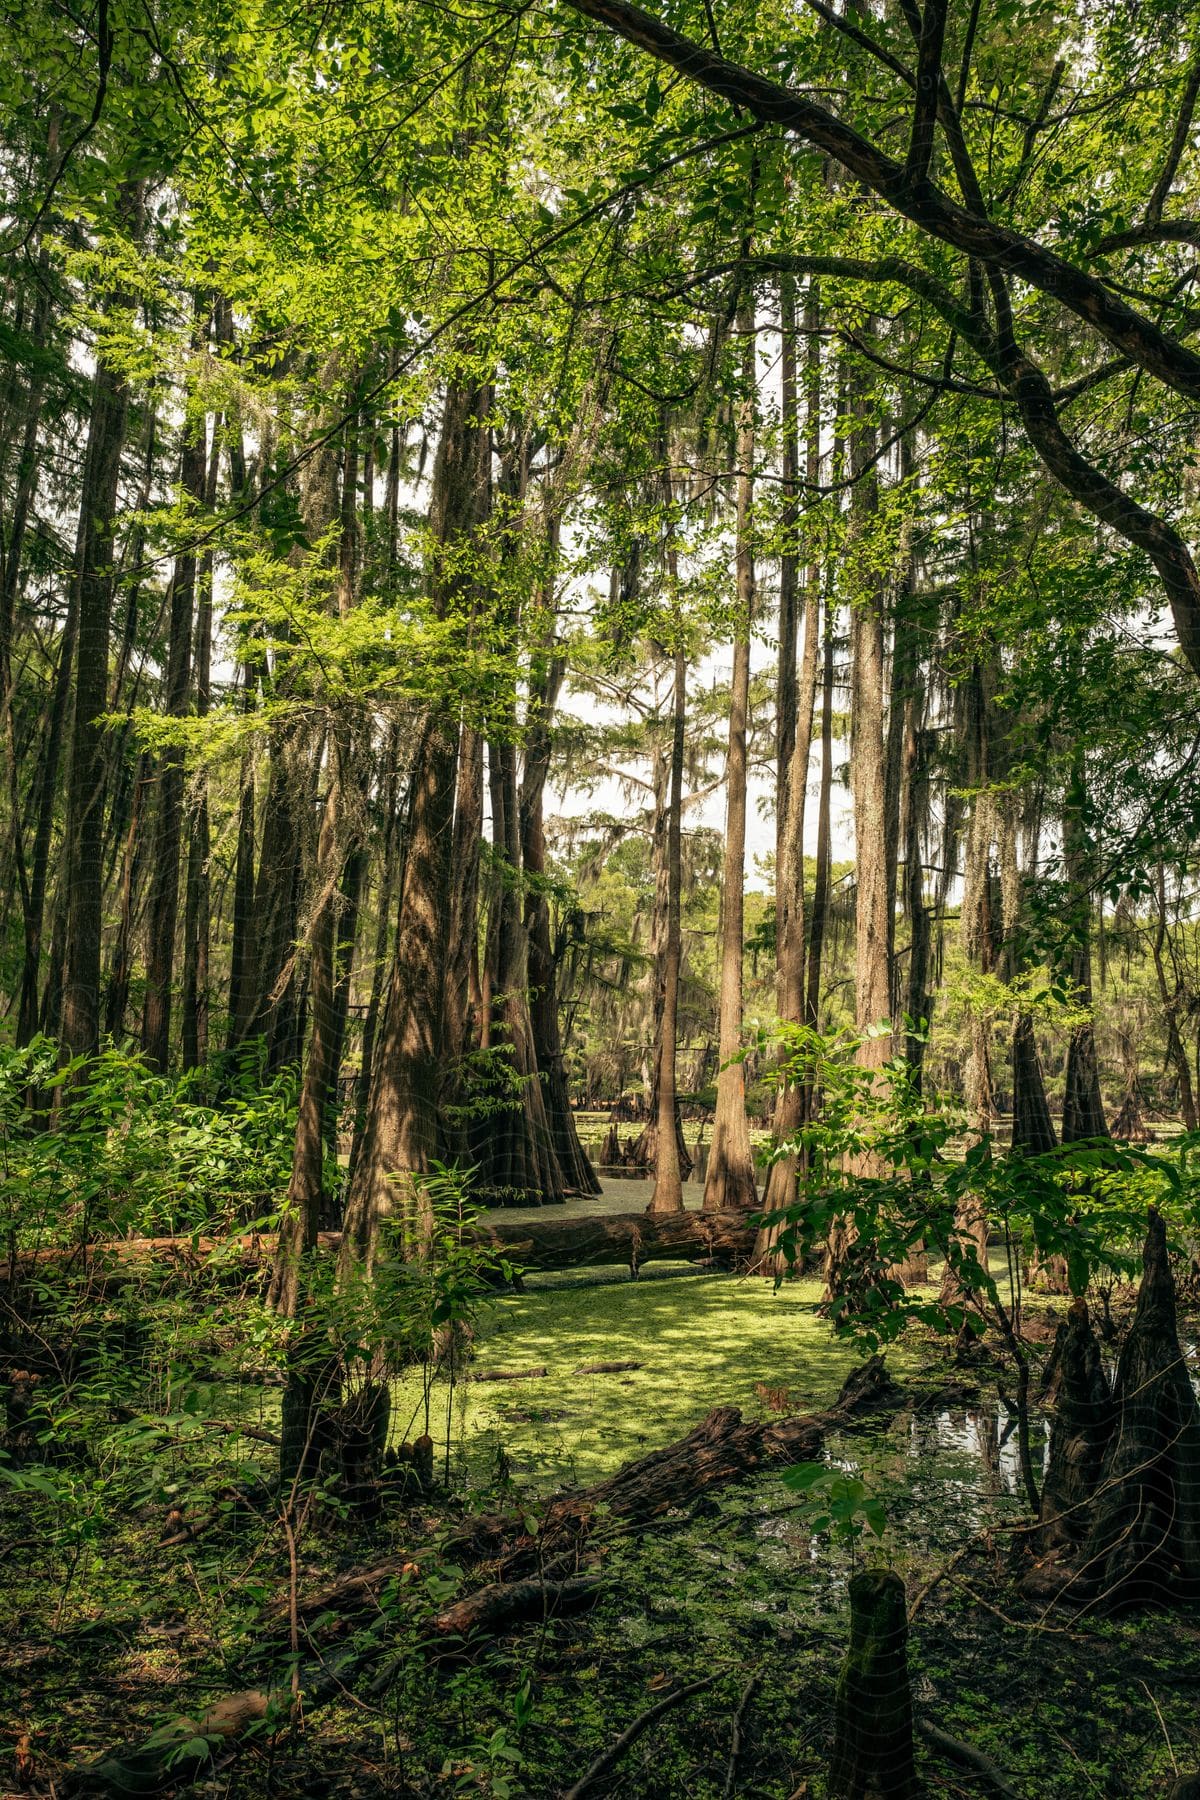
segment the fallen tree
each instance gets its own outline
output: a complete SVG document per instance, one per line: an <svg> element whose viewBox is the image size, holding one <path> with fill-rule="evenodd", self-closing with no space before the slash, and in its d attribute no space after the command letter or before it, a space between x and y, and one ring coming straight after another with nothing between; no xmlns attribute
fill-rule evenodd
<svg viewBox="0 0 1200 1800"><path fill-rule="evenodd" d="M457 1655L522 1621L572 1611L592 1603L600 1591L600 1577L584 1563L595 1563L603 1535L640 1529L673 1509L688 1506L703 1492L752 1475L765 1467L817 1455L826 1431L898 1401L900 1394L877 1356L850 1374L835 1405L821 1414L748 1422L735 1407L714 1408L688 1435L627 1465L590 1489L555 1496L541 1509L536 1534L530 1532L528 1511L494 1514L466 1522L442 1553L487 1570L487 1583L436 1612L428 1620L424 1641L435 1656ZM65 1772L54 1790L61 1796L162 1794L208 1774L254 1734L287 1722L298 1704L307 1714L374 1669L385 1680L391 1635L382 1616L378 1638L359 1632L355 1649L324 1656L310 1634L309 1645L317 1654L297 1672L222 1699L201 1713ZM352 1616L379 1610L381 1597L388 1585L420 1571L410 1551L385 1560L368 1571L352 1571L313 1596L283 1596L265 1614L269 1635L330 1621L340 1630Z"/></svg>
<svg viewBox="0 0 1200 1800"><path fill-rule="evenodd" d="M708 1213L686 1212L663 1215L636 1213L539 1218L533 1221L483 1223L463 1231L463 1244L487 1249L523 1271L556 1271L589 1266L628 1265L634 1274L644 1264L655 1260L704 1261L731 1264L750 1258L756 1234L740 1212ZM17 1253L0 1263L0 1285L10 1285L53 1269L102 1285L110 1274L124 1280L131 1265L150 1273L252 1272L274 1259L277 1237L273 1232L224 1236L184 1236L110 1240ZM341 1242L340 1232L321 1232L316 1242L319 1255L337 1255Z"/></svg>
<svg viewBox="0 0 1200 1800"><path fill-rule="evenodd" d="M63 1800L86 1796L154 1796L201 1779L258 1733L267 1733L329 1702L381 1662L390 1648L386 1631L376 1638L333 1653L323 1654L272 1681L224 1697L194 1717L183 1716L145 1737L111 1750L95 1762L69 1769L53 1790ZM430 1644L440 1656L452 1656L476 1634L496 1634L524 1622L579 1610L595 1601L602 1585L596 1577L578 1576L560 1582L528 1581L489 1585L435 1614L430 1622Z"/></svg>

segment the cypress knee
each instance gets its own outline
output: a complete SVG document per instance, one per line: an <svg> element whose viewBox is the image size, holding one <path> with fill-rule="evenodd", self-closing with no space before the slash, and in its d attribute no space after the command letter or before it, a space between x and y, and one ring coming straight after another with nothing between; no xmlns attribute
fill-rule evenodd
<svg viewBox="0 0 1200 1800"><path fill-rule="evenodd" d="M1036 1596L1058 1593L1067 1578L1061 1567L1062 1558L1072 1555L1087 1531L1090 1515L1089 1507L1112 1434L1114 1419L1112 1396L1101 1362L1099 1346L1083 1298L1075 1299L1067 1319L1059 1327L1050 1365L1056 1370L1057 1395L1051 1432L1049 1461L1041 1497L1038 1529L1033 1543L1039 1559L1025 1580L1026 1592Z"/></svg>
<svg viewBox="0 0 1200 1800"><path fill-rule="evenodd" d="M1175 1288L1162 1217L1151 1207L1143 1255L1143 1274L1134 1319L1119 1358L1114 1394L1116 1426L1105 1453L1079 1574L1096 1601L1112 1611L1142 1605L1171 1605L1200 1595L1200 1414L1178 1337Z"/></svg>

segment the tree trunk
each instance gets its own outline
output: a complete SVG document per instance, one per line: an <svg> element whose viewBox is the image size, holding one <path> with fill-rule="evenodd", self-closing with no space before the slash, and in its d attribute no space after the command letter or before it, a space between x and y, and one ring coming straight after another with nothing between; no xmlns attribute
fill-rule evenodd
<svg viewBox="0 0 1200 1800"><path fill-rule="evenodd" d="M677 1058L680 983L682 960L682 798L686 721L686 656L678 641L674 653L671 745L667 815L666 850L667 897L655 1082L655 1150L653 1191L647 1210L656 1216L683 1210L682 1182L692 1163L683 1141L678 1099ZM668 575L674 585L675 570L671 568Z"/></svg>
<svg viewBox="0 0 1200 1800"><path fill-rule="evenodd" d="M557 962L552 945L549 902L543 884L548 873L544 824L544 792L551 754L550 725L564 668L561 658L539 651L530 679L530 707L520 799L521 853L526 882L525 924L528 946L529 1009L535 1060L543 1088L545 1110L564 1187L567 1193L600 1194L600 1183L579 1138L569 1094L559 1020ZM557 529L552 528L552 552L557 550Z"/></svg>
<svg viewBox="0 0 1200 1800"><path fill-rule="evenodd" d="M348 982L356 927L364 817L351 798L355 779L355 752L348 724L336 718L330 731L327 785L316 855L317 892L312 917L309 979L312 1027L299 1100L288 1195L281 1222L270 1300L277 1311L293 1317L299 1300L299 1260L314 1248L320 1224L328 1109L335 1093L343 1040L346 1000L340 966L339 943L348 943L344 971ZM350 421L346 431L336 604L341 620L349 618L355 599L356 561L355 549L357 468L356 422Z"/></svg>
<svg viewBox="0 0 1200 1800"><path fill-rule="evenodd" d="M777 1005L781 1021L799 1025L805 1018L804 832L819 653L820 615L820 566L812 561L806 571L803 650L798 687L796 681L796 595L800 558L789 537L781 556L780 654L777 696L777 797L776 882ZM795 332L794 293L788 277L781 289L781 386L784 421L782 471L785 493L794 493L799 451L796 423ZM806 476L810 488L819 484L821 407L819 303L814 284L807 295ZM797 1192L797 1159L786 1156L770 1163L763 1199L764 1212L779 1212L794 1204ZM789 1140L803 1122L807 1091L784 1079L776 1099L772 1133L777 1144ZM763 1227L756 1248L756 1262L764 1274L783 1273L775 1248L781 1225ZM789 532L795 531L799 514L792 498L786 520Z"/></svg>
<svg viewBox="0 0 1200 1800"><path fill-rule="evenodd" d="M297 996L295 952L299 920L302 852L305 838L305 800L312 778L306 733L291 722L273 727L268 735L268 777L264 802L258 870L253 892L256 985L252 995L246 1036L265 1038L268 1070L274 1072L294 1060Z"/></svg>
<svg viewBox="0 0 1200 1800"><path fill-rule="evenodd" d="M465 725L460 736L454 826L451 909L446 982L446 1057L451 1076L477 1040L479 1021L473 1010L472 995L478 986L477 968L479 912L479 879L483 825L484 743L479 730Z"/></svg>
<svg viewBox="0 0 1200 1800"><path fill-rule="evenodd" d="M257 922L254 887L256 836L256 782L253 750L244 750L239 767L236 848L233 893L227 1049L234 1049L249 1037L253 1026L258 973ZM253 710L255 679L248 664L243 670L243 711Z"/></svg>
<svg viewBox="0 0 1200 1800"><path fill-rule="evenodd" d="M424 721L414 754L411 821L407 838L400 903L386 1007L375 1051L362 1147L348 1197L341 1261L344 1273L358 1260L371 1272L387 1225L395 1220L408 1253L421 1254L433 1231L430 1204L421 1182L438 1150L444 1028L443 987L449 931L448 898L458 736L454 719L444 707L434 707ZM464 547L477 526L488 475L488 387L453 382L447 392L430 508L431 590L439 616L446 616L467 581L460 567Z"/></svg>
<svg viewBox="0 0 1200 1800"><path fill-rule="evenodd" d="M181 1046L184 1069L202 1068L207 1063L209 1043L210 940L211 923L209 863L211 855L208 772L203 767L197 773L189 835L185 913ZM211 664L214 557L206 551L199 568L194 690L197 718L208 716L211 697ZM214 429L204 502L210 511L216 506L219 471L220 433Z"/></svg>
<svg viewBox="0 0 1200 1800"><path fill-rule="evenodd" d="M184 754L181 746L170 746L163 752L157 777L155 821L146 937L146 981L142 1026L142 1051L150 1067L165 1072L169 1057L173 973L177 922L180 854L184 806ZM176 557L171 582L168 656L162 706L167 718L180 719L186 714L191 671L197 565L196 551L187 548ZM202 505L206 494L207 452L204 422L187 421L179 481L184 497Z"/></svg>
<svg viewBox="0 0 1200 1800"><path fill-rule="evenodd" d="M1064 868L1074 932L1070 966L1071 981L1076 1002L1089 1010L1087 1022L1074 1028L1069 1045L1061 1135L1064 1144L1092 1138L1107 1138L1109 1134L1101 1094L1093 1023L1089 1015L1092 1007L1090 861L1082 819L1087 797L1085 764L1081 755L1076 761L1071 792L1063 809Z"/></svg>
<svg viewBox="0 0 1200 1800"><path fill-rule="evenodd" d="M1047 1100L1032 1016L1023 1010L1014 1017L1012 1045L1013 1093L1013 1120L1012 1147L1030 1154L1042 1154L1054 1149L1057 1142Z"/></svg>
<svg viewBox="0 0 1200 1800"><path fill-rule="evenodd" d="M971 798L963 861L962 946L967 964L983 975L992 973L996 938L993 916L992 851L995 817L991 737L994 667L977 656L965 688L967 708L964 733L964 776ZM991 1132L995 1112L990 1053L990 1020L971 1008L968 1019L970 1043L964 1074L964 1098L973 1131L981 1140ZM954 1229L961 1246L968 1246L980 1268L987 1269L988 1219L978 1196L966 1191L958 1202ZM958 1304L968 1297L947 1260L939 1296L943 1305Z"/></svg>
<svg viewBox="0 0 1200 1800"><path fill-rule="evenodd" d="M1020 1010L1013 1017L1011 1050L1013 1111L1012 1149L1036 1155L1055 1149L1057 1141L1049 1109L1032 1014ZM1005 800L1001 828L1000 876L1005 977L1011 982L1021 971L1023 961L1018 948L1023 905L1023 877L1018 863L1017 824L1012 795ZM1028 841L1036 845L1040 830L1041 810L1039 803L1029 824Z"/></svg>
<svg viewBox="0 0 1200 1800"><path fill-rule="evenodd" d="M1080 1557L1078 1582L1094 1602L1111 1611L1144 1605L1179 1605L1200 1596L1200 1413L1178 1336L1175 1290L1163 1220L1151 1207L1143 1257L1143 1274L1133 1321L1119 1357L1113 1399L1117 1422L1102 1462L1089 1530Z"/></svg>
<svg viewBox="0 0 1200 1800"><path fill-rule="evenodd" d="M564 1197L533 1046L528 1003L529 963L521 889L521 859L515 748L511 738L492 740L489 757L494 847L502 875L493 888L493 904L497 911L495 980L490 1041L494 1056L502 1057L508 1071L503 1079L514 1088L508 1103L479 1123L472 1132L472 1148L479 1165L481 1191L500 1201L556 1203Z"/></svg>
<svg viewBox="0 0 1200 1800"><path fill-rule="evenodd" d="M890 958L892 894L889 890L885 800L887 784L885 725L885 647L883 597L872 541L879 494L871 463L875 433L866 420L866 403L860 394L854 398L856 421L851 446L852 495L847 567L853 585L850 597L851 721L851 767L855 844L855 1025L862 1038L856 1059L864 1069L881 1069L890 1055L891 1043L887 1032L871 1031L889 1020L891 1005ZM852 1223L836 1219L830 1229L826 1261L827 1292L831 1297L840 1293L843 1260L852 1240ZM854 1159L854 1173L870 1177L886 1173L877 1158L870 1154Z"/></svg>
<svg viewBox="0 0 1200 1800"><path fill-rule="evenodd" d="M1178 1084L1181 1118L1186 1131L1196 1131L1199 1124L1190 1064L1179 1026L1179 1012L1184 998L1177 965L1173 992L1168 983L1164 958L1168 932L1164 866L1160 859L1157 870L1156 889L1156 906L1157 914L1152 944L1153 958L1165 1025L1167 1061L1175 1073Z"/></svg>
<svg viewBox="0 0 1200 1800"><path fill-rule="evenodd" d="M110 966L105 1005L105 1032L115 1040L119 1040L124 1032L132 968L136 897L139 890L145 835L142 829L142 807L144 794L151 781L150 758L144 753L138 758L132 781L129 817L121 873L117 932Z"/></svg>
<svg viewBox="0 0 1200 1800"><path fill-rule="evenodd" d="M128 379L100 356L92 387L92 408L80 504L80 542L75 585L75 686L68 793L67 862L68 917L61 1019L63 1050L69 1056L89 1056L98 1049L103 890L103 827L105 807L105 734L102 720L108 703L109 626L118 488L129 406ZM142 184L129 184L122 190L118 209L137 234L142 206Z"/></svg>
<svg viewBox="0 0 1200 1800"><path fill-rule="evenodd" d="M818 797L818 820L811 929L809 933L806 976L806 1022L815 1029L819 1028L823 954L828 918L831 881L831 801L833 774L833 697L835 673L836 602L831 588L826 595L822 658L821 755Z"/></svg>
<svg viewBox="0 0 1200 1800"><path fill-rule="evenodd" d="M1042 1489L1035 1546L1040 1561L1034 1579L1039 1591L1045 1591L1046 1558L1053 1563L1073 1553L1087 1532L1088 1505L1095 1490L1114 1424L1112 1396L1101 1362L1100 1351L1083 1298L1075 1298L1067 1319L1059 1325L1050 1365L1057 1388L1050 1439L1049 1461Z"/></svg>
<svg viewBox="0 0 1200 1800"><path fill-rule="evenodd" d="M737 316L744 347L737 436L736 612L731 690L720 957L719 1037L720 1062L716 1106L703 1202L706 1211L725 1211L752 1207L758 1202L753 1157L746 1114L744 1065L735 1059L741 1046L744 937L744 865L747 806L747 748L751 632L755 581L752 543L753 461L755 451L756 347L753 301L743 297Z"/></svg>
<svg viewBox="0 0 1200 1800"><path fill-rule="evenodd" d="M2 730L9 814L9 839L12 864L20 894L24 932L28 935L32 897L25 851L20 788L20 753L17 740L12 664L18 595L26 529L37 491L39 474L38 443L46 380L46 365L39 359L30 377L24 397L24 423L15 471L15 488L7 537L0 531L0 726ZM50 288L48 255L44 246L39 249L36 266L38 281L30 338L39 351L45 351L48 332Z"/></svg>
<svg viewBox="0 0 1200 1800"><path fill-rule="evenodd" d="M916 1091L921 1091L924 1057L935 998L930 989L932 934L925 889L924 848L930 812L930 734L926 721L926 689L918 668L904 706L904 762L903 883L904 903L910 930L908 985L905 1011L919 1028L908 1035L905 1054Z"/></svg>
<svg viewBox="0 0 1200 1800"><path fill-rule="evenodd" d="M377 904L376 932L371 967L371 984L362 1038L360 1070L356 1087L354 1129L346 1181L347 1190L354 1180L362 1146L376 1041L384 994L390 919L402 862L402 836L398 800L400 785L398 728L393 727L385 753L384 818L382 869Z"/></svg>

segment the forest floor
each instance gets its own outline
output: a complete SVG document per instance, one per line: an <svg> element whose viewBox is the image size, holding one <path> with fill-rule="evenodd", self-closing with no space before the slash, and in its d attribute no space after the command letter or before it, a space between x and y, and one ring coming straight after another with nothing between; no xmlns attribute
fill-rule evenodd
<svg viewBox="0 0 1200 1800"><path fill-rule="evenodd" d="M533 1516L549 1491L596 1478L682 1434L714 1404L805 1412L829 1405L856 1356L817 1314L815 1282L773 1288L750 1278L666 1267L633 1283L622 1270L536 1279L488 1307L466 1375L546 1369L524 1381L437 1380L430 1397L430 1427L449 1486L372 1524L325 1506L310 1516L297 1551L300 1590L403 1549L421 1555L421 1574L383 1600L393 1661L381 1692L351 1691L295 1728L263 1736L192 1792L243 1800L259 1795L438 1796L459 1793L551 1800L656 1699L702 1676L713 1683L660 1718L592 1792L632 1800L716 1800L727 1792L769 1800L823 1796L835 1679L846 1640L846 1579L864 1558L899 1568L913 1598L973 1536L977 1545L918 1605L910 1643L917 1714L984 1753L1016 1795L1062 1800L1167 1794L1174 1772L1200 1769L1200 1613L1105 1622L1043 1612L1014 1597L1009 1530L1023 1517L1011 1430L989 1361L953 1369L930 1341L911 1341L888 1358L908 1403L876 1428L831 1432L822 1453L830 1468L861 1477L886 1514L884 1537L833 1547L777 1471L706 1495L642 1533L605 1543L600 1600L591 1612L523 1628L455 1664L425 1654L429 1606L469 1584L449 1556L428 1549L465 1508L522 1505ZM264 1364L262 1308L249 1294L176 1292L126 1297L90 1325L55 1464L45 1471L56 1533L31 1539L28 1499L0 1496L0 1545L6 1557L0 1709L14 1737L27 1732L44 1794L68 1766L286 1666L287 1641L265 1635L264 1612L288 1589L288 1547L271 1494L272 1449L223 1427L277 1427L280 1394ZM207 1518L216 1489L236 1478L245 1504L219 1514L187 1543L163 1547L165 1505ZM921 1765L931 1794L986 1793L974 1774L924 1747ZM392 1428L401 1437L425 1404L416 1377L395 1387ZM753 1677L730 1787L731 1723ZM129 1418L114 1424L112 1396L123 1382ZM579 1373L596 1361L638 1364L613 1373Z"/></svg>

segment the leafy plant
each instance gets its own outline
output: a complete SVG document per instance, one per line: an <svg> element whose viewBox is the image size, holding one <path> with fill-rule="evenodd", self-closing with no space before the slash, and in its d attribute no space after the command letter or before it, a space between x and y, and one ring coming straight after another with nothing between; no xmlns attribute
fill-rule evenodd
<svg viewBox="0 0 1200 1800"><path fill-rule="evenodd" d="M827 1536L853 1556L864 1533L882 1540L887 1524L886 1513L881 1501L870 1490L865 1481L823 1463L808 1462L790 1466L780 1473L784 1485L802 1497L801 1511L814 1535Z"/></svg>

